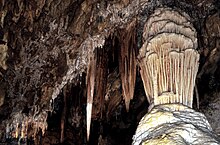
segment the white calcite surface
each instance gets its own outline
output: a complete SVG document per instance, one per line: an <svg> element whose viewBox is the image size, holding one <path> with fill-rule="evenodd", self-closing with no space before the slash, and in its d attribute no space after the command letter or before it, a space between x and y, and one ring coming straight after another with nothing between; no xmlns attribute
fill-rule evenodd
<svg viewBox="0 0 220 145"><path fill-rule="evenodd" d="M156 106L147 114L140 121L135 134L133 137L133 145L159 145L157 144L164 145L216 145L220 144L220 141L213 131L205 116L202 113L194 111L194 110L186 106L179 104L165 104Z"/></svg>

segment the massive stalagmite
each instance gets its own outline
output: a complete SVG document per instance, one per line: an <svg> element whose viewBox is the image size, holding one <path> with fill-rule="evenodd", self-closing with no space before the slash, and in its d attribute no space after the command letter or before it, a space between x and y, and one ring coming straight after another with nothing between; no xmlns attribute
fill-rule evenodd
<svg viewBox="0 0 220 145"><path fill-rule="evenodd" d="M213 133L212 129L207 120L205 116L201 113L197 112L190 108L181 104L166 104L162 105L159 105L153 108L149 113L144 116L140 122L135 134L133 137L133 144L136 145L174 145L216 145L220 144L218 137Z"/></svg>
<svg viewBox="0 0 220 145"><path fill-rule="evenodd" d="M195 84L196 75L198 70L199 62L199 55L197 51L197 40L196 31L192 25L189 16L182 12L168 8L159 8L150 16L145 25L143 35L144 43L139 52L139 62L141 75L148 100L153 108L150 112L143 117L139 124L133 139L133 144L136 145L142 144L146 145L148 144L152 145L157 144L176 144L181 145L190 144L219 144L216 136L212 134L212 130L205 116L201 113L196 112L192 109L193 97L193 92Z"/></svg>

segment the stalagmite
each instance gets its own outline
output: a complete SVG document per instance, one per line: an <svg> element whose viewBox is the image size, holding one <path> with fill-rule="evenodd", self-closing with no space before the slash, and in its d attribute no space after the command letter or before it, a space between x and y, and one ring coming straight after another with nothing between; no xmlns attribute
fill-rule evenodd
<svg viewBox="0 0 220 145"><path fill-rule="evenodd" d="M176 10L174 10L167 8L158 8L149 18L145 24L143 35L144 43L141 49L140 49L138 58L142 79L147 97L151 107L149 113L144 116L139 123L135 134L133 137L133 145L154 145L158 144L169 145L186 145L207 144L218 145L220 142L216 135L214 135L210 126L205 116L201 113L197 112L192 109L193 97L193 92L195 84L196 75L198 70L199 62L199 55L197 51L197 39L196 32L191 23L188 15L182 12L181 13Z"/></svg>
<svg viewBox="0 0 220 145"><path fill-rule="evenodd" d="M133 137L133 145L203 145L201 144L208 145L219 145L219 140L217 136L213 133L212 129L205 116L201 113L195 111L189 107L178 104L162 104L164 105L159 105L155 107L151 110L149 114L147 114L143 117L139 123L138 127L134 136Z"/></svg>

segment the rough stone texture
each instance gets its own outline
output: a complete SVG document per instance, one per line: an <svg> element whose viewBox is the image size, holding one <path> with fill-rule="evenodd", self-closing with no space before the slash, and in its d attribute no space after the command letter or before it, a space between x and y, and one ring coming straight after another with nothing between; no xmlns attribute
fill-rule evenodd
<svg viewBox="0 0 220 145"><path fill-rule="evenodd" d="M187 107L180 104L167 104L161 105L156 106L147 114L140 121L135 134L133 137L133 144L138 145L140 144L145 145L149 144L149 145L164 144L189 145L187 144L194 145L199 144L210 145L208 144L216 145L220 144L220 141L216 135L214 135L212 130L205 116L201 113L197 112L192 109Z"/></svg>
<svg viewBox="0 0 220 145"><path fill-rule="evenodd" d="M209 103L205 106L201 107L201 113L202 111L207 118L210 124L213 129L214 132L219 136L220 136L220 113L219 115L220 103L219 92L217 92L212 95L206 96L208 97L212 97L213 99L209 101ZM217 98L215 97L218 96Z"/></svg>

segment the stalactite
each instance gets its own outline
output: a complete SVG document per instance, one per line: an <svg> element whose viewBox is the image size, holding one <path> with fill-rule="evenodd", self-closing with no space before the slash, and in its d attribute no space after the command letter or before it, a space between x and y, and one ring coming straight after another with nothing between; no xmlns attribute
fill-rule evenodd
<svg viewBox="0 0 220 145"><path fill-rule="evenodd" d="M6 138L8 139L12 138L16 138L20 141L21 140L25 140L30 136L32 136L35 141L37 139L37 135L41 129L42 133L42 135L44 135L47 128L47 112L41 111L43 112L35 112L33 116L27 116L21 113L17 113L12 116L13 117L12 122L7 122L6 127Z"/></svg>
<svg viewBox="0 0 220 145"><path fill-rule="evenodd" d="M144 43L142 47L139 52L139 56L138 56L140 68L141 76L143 81L146 94L150 103L156 105L168 103L181 103L190 107L192 107L193 97L193 90L194 88L196 75L198 70L199 60L199 55L196 49L197 47L197 43L196 32L191 23L188 15L187 14L172 10L168 8L161 8L156 10L155 10L154 14L152 14L145 24L143 33Z"/></svg>
<svg viewBox="0 0 220 145"><path fill-rule="evenodd" d="M97 62L95 63L97 64L96 67L95 86L95 96L93 104L95 105L94 111L92 116L98 118L96 117L102 118L103 109L104 107L104 103L105 99L104 98L106 90L107 80L107 73L108 63L107 51L105 47L101 48L97 48L96 53Z"/></svg>
<svg viewBox="0 0 220 145"><path fill-rule="evenodd" d="M96 58L94 54L90 56L89 64L88 64L86 80L87 82L87 111L86 109L87 113L87 140L89 140L90 131L91 117L92 113L92 109L94 93L95 85L96 69Z"/></svg>
<svg viewBox="0 0 220 145"><path fill-rule="evenodd" d="M98 117L102 118L102 112L104 107L104 103L105 99L104 100L106 87L107 81L106 83L107 77L107 60L108 62L107 54L107 50L104 48L100 48L98 47L90 58L89 64L87 70L87 79L86 77L87 85L87 140L89 140L90 129L91 119L92 118Z"/></svg>
<svg viewBox="0 0 220 145"><path fill-rule="evenodd" d="M120 30L119 34L120 40L120 44L119 61L119 66L120 74L122 82L122 92L125 102L127 112L129 109L130 100L133 99L135 83L136 79L136 67L135 42L135 35L136 37L135 30L135 20L129 24L125 29Z"/></svg>

